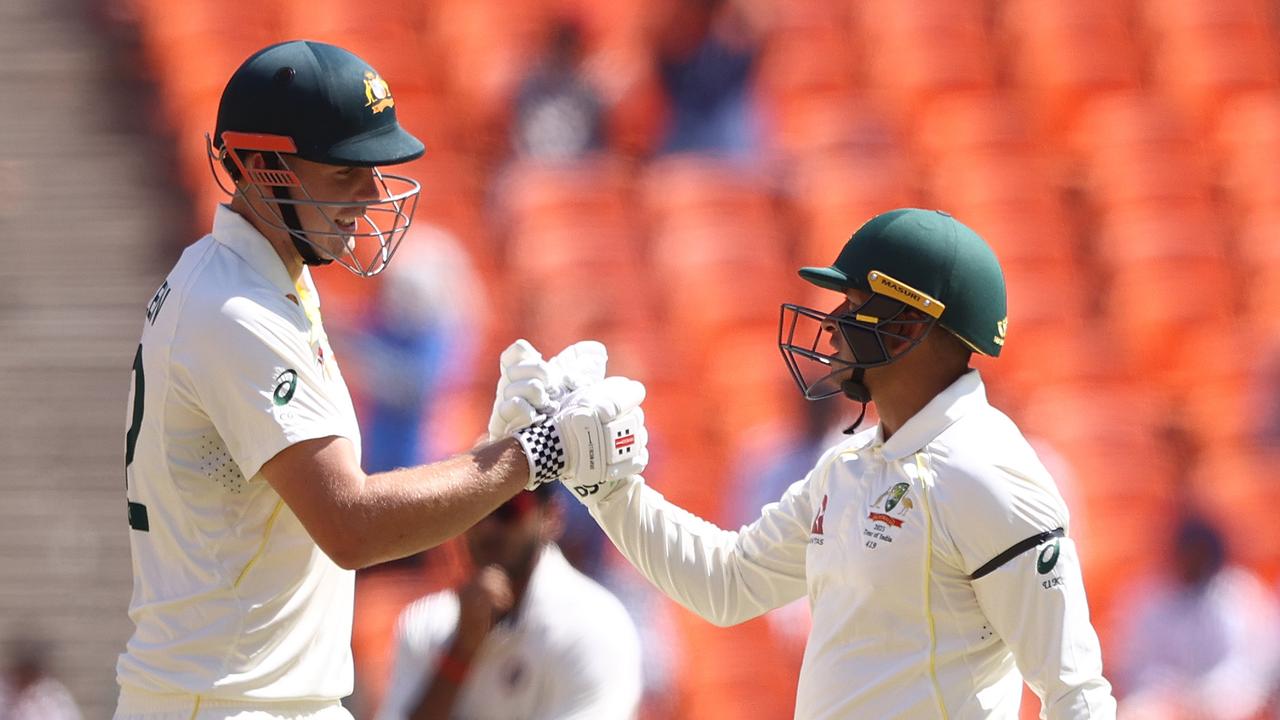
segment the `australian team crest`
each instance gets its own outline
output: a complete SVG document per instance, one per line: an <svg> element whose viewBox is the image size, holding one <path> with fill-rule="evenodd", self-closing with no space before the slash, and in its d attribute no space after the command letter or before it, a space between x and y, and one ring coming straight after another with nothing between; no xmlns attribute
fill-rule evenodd
<svg viewBox="0 0 1280 720"><path fill-rule="evenodd" d="M377 114L388 108L394 107L394 101L388 84L378 75L372 71L365 71L364 76L364 88L367 101L365 107L371 108L373 113Z"/></svg>
<svg viewBox="0 0 1280 720"><path fill-rule="evenodd" d="M896 527L902 527L906 513L915 507L913 501L905 496L910 488L910 484L905 482L898 482L879 496L872 505L869 519Z"/></svg>

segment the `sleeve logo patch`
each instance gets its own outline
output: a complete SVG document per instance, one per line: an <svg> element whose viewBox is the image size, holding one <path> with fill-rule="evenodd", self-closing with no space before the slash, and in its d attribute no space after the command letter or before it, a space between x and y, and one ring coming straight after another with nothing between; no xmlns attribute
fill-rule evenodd
<svg viewBox="0 0 1280 720"><path fill-rule="evenodd" d="M1039 554L1037 560L1037 570L1039 574L1043 575L1047 574L1053 570L1058 560L1060 549L1058 540L1054 540L1052 543L1044 547Z"/></svg>
<svg viewBox="0 0 1280 720"><path fill-rule="evenodd" d="M273 394L273 401L275 406L283 406L289 403L295 394L297 383L297 372L292 369L287 369L280 373L276 379L276 383Z"/></svg>

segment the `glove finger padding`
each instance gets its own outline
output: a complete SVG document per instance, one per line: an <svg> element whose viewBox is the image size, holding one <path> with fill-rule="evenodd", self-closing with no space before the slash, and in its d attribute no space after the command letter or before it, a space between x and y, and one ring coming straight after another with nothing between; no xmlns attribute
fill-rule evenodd
<svg viewBox="0 0 1280 720"><path fill-rule="evenodd" d="M527 361L542 361L542 354L530 343L523 338L517 340L507 347L500 355L500 368L506 368Z"/></svg>
<svg viewBox="0 0 1280 720"><path fill-rule="evenodd" d="M519 430L526 428L547 416L523 398L515 397L500 402L495 408L494 417L500 425L496 434L498 438L505 437Z"/></svg>
<svg viewBox="0 0 1280 720"><path fill-rule="evenodd" d="M549 380L548 366L538 351L527 340L519 339L506 348L500 356L500 374L495 393L495 399L488 425L488 434L490 442L509 435L514 427L521 427L528 424L514 425L502 415L501 409L505 401L517 396L523 397L535 407L542 407L551 403L546 391ZM508 393L508 388L514 383L536 380L541 383L542 390L541 395L525 386Z"/></svg>
<svg viewBox="0 0 1280 720"><path fill-rule="evenodd" d="M599 341L587 340L571 344L554 357L547 363L552 381L550 388L553 398L558 398L601 381L605 378L608 357L607 348Z"/></svg>
<svg viewBox="0 0 1280 720"><path fill-rule="evenodd" d="M503 390L499 400L504 401L519 398L537 408L549 408L552 403L547 385L543 380L536 378L514 381L508 384Z"/></svg>

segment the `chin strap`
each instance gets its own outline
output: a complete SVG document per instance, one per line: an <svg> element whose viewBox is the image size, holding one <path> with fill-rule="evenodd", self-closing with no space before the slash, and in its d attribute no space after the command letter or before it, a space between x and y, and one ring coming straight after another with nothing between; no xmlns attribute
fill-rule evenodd
<svg viewBox="0 0 1280 720"><path fill-rule="evenodd" d="M841 388L844 394L852 400L861 404L860 412L856 420L842 432L846 435L853 435L865 418L867 405L871 398L869 390L862 381L865 373L865 368L856 368L849 380L842 381Z"/></svg>
<svg viewBox="0 0 1280 720"><path fill-rule="evenodd" d="M287 188L277 185L272 188L273 196L281 201L277 206L282 220L289 230L291 242L306 266L320 266L330 264L334 259L322 257L309 242L301 239L305 237L295 205L288 201L292 199ZM280 164L275 155L264 153L263 157L269 169L281 169Z"/></svg>

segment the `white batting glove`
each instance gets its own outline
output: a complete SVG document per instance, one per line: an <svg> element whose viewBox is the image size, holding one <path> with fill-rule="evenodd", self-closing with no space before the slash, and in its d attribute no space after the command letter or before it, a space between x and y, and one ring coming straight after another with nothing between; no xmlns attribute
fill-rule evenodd
<svg viewBox="0 0 1280 720"><path fill-rule="evenodd" d="M641 407L646 388L640 383L623 377L614 376L575 392L564 399L562 409L551 417L515 433L530 463L531 475L530 488L555 480L561 480L581 502L589 505L608 494L608 490L622 478L643 472L648 462L647 444L648 436Z"/></svg>
<svg viewBox="0 0 1280 720"><path fill-rule="evenodd" d="M604 379L607 362L607 351L604 345L595 341L582 341L571 345L547 362L527 340L520 339L506 349L500 359L500 376L488 428L490 442L507 436L516 430L527 427L540 418L552 415L560 408L561 401L574 391Z"/></svg>
<svg viewBox="0 0 1280 720"><path fill-rule="evenodd" d="M500 356L500 375L496 390L494 403L488 425L488 440L493 441L511 434L513 429L529 426L542 415L538 408L550 409L551 398L547 388L549 375L548 365L537 350L527 340L519 339L506 348Z"/></svg>

